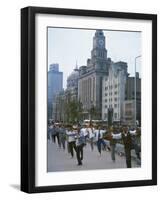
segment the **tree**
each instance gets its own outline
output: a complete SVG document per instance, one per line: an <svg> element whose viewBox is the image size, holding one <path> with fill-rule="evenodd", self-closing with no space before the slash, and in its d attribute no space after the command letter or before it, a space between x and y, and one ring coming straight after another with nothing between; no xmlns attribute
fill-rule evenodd
<svg viewBox="0 0 161 200"><path fill-rule="evenodd" d="M83 111L82 107L82 103L78 100L76 98L72 98L72 97L69 91L66 95L66 96L65 100L64 105L65 121L68 123L71 123L80 121L82 117L82 111Z"/></svg>

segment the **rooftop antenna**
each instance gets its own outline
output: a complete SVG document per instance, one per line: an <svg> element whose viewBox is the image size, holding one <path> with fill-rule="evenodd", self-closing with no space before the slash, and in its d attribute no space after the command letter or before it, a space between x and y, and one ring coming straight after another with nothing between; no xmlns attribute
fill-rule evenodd
<svg viewBox="0 0 161 200"><path fill-rule="evenodd" d="M77 59L76 62L75 71L78 71Z"/></svg>

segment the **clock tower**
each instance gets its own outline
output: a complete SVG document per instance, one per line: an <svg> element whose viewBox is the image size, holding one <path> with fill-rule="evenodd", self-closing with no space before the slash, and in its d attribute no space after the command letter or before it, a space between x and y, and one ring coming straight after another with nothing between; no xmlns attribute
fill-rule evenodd
<svg viewBox="0 0 161 200"><path fill-rule="evenodd" d="M104 69L106 68L107 60L107 51L105 47L105 37L102 30L96 30L95 34L93 38L93 48L91 52L91 60L93 65L95 69L100 69L98 70Z"/></svg>
<svg viewBox="0 0 161 200"><path fill-rule="evenodd" d="M101 119L102 115L102 81L105 76L108 76L108 71L111 64L111 60L107 58L107 51L105 47L105 38L104 34L102 30L96 30L93 39L93 47L91 51L91 58L87 58L87 66L81 66L79 69L79 75L80 73L78 84L78 97L83 106L84 114L84 119L91 119L91 117L93 117L96 119ZM91 116L90 112L91 108L95 109L95 115L96 116Z"/></svg>

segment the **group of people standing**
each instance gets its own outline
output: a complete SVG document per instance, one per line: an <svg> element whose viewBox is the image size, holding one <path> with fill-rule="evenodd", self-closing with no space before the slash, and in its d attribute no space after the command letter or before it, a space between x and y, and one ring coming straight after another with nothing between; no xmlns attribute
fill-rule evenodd
<svg viewBox="0 0 161 200"><path fill-rule="evenodd" d="M76 125L70 126L69 125L65 127L64 125L60 124L51 124L48 128L48 137L53 143L57 142L57 143L60 148L62 147L65 151L66 145L68 150L68 151L71 155L72 159L74 156L74 151L76 154L78 165L82 165L83 157L83 150L87 143L89 143L91 148L92 152L96 143L96 145L99 153L101 155L102 150L109 151L111 151L111 158L115 163L115 152L116 144L118 140L122 140L124 146L126 161L127 168L131 168L131 149L134 148L138 159L140 159L140 151L136 142L136 137L138 133L136 130L131 130L128 128L119 129L115 130L111 128L107 130L98 125L93 126L95 125L90 124L81 126ZM110 147L105 141L107 140L111 141L110 142ZM131 146L135 143L134 147Z"/></svg>
<svg viewBox="0 0 161 200"><path fill-rule="evenodd" d="M124 146L124 151L126 160L126 164L127 168L131 168L131 150L134 149L136 154L137 159L141 160L140 154L141 152L141 147L137 141L137 138L140 137L140 132L139 130L131 129L127 128L129 127L125 127L118 130L111 130L110 139L111 157L114 163L115 161L115 154L116 144L118 140L122 140L122 142Z"/></svg>

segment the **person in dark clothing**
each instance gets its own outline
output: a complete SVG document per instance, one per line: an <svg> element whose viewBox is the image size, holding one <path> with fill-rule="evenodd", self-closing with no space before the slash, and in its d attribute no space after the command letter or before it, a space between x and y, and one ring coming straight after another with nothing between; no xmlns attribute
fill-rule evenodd
<svg viewBox="0 0 161 200"><path fill-rule="evenodd" d="M60 143L59 130L59 126L57 125L55 126L54 135L54 144L56 142L56 138L57 138L57 142L59 147L60 147Z"/></svg>
<svg viewBox="0 0 161 200"><path fill-rule="evenodd" d="M126 161L127 168L131 168L131 154L132 142L132 138L130 138L134 135L136 135L136 130L132 131L129 131L128 128L124 128L122 131L122 133L117 134L113 135L115 134L112 135L113 139L122 139L123 141L125 153Z"/></svg>
<svg viewBox="0 0 161 200"><path fill-rule="evenodd" d="M51 135L52 141L53 142L55 143L56 139L55 130L55 125L53 125L52 131Z"/></svg>
<svg viewBox="0 0 161 200"><path fill-rule="evenodd" d="M60 148L62 146L65 151L65 145L66 135L66 131L63 125L61 125L61 127L59 129L59 136L60 144Z"/></svg>
<svg viewBox="0 0 161 200"><path fill-rule="evenodd" d="M125 153L126 161L127 168L131 168L131 155L132 141L130 132L126 129L127 130L123 131L122 135L122 139L124 144Z"/></svg>
<svg viewBox="0 0 161 200"><path fill-rule="evenodd" d="M78 132L76 138L76 151L77 157L78 165L82 165L83 155L83 148L85 145L85 137L83 133L80 129L81 128L78 128Z"/></svg>

